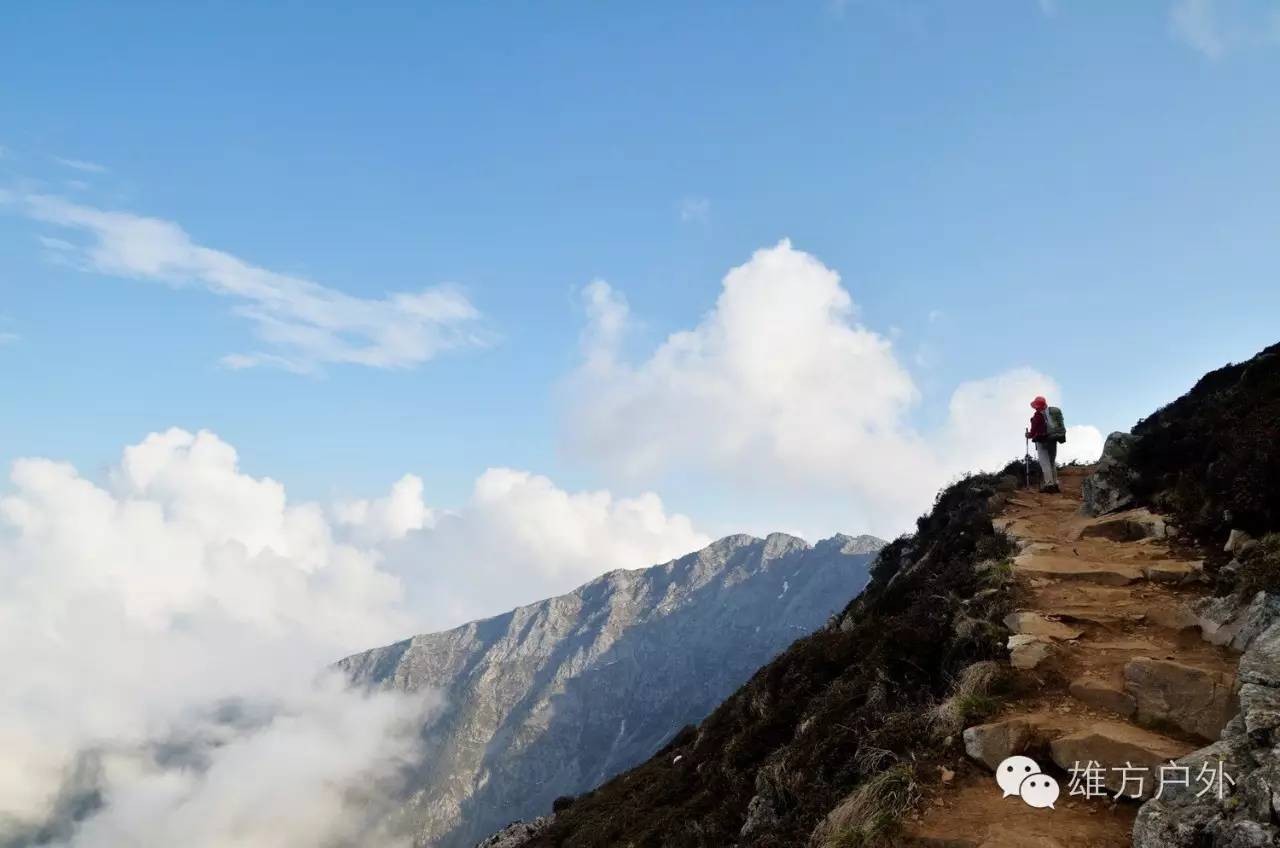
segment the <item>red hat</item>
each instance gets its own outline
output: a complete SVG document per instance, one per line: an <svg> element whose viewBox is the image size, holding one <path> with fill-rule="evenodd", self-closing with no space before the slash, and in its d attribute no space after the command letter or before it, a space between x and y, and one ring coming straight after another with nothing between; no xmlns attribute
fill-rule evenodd
<svg viewBox="0 0 1280 848"><path fill-rule="evenodd" d="M1038 410L1044 410L1047 406L1047 400L1042 396L1036 396L1030 404L1032 408Z"/></svg>

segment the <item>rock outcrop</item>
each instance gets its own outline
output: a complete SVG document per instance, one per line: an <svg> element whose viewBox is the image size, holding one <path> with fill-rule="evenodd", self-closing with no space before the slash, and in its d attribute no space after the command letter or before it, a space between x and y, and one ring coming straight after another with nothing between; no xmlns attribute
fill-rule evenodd
<svg viewBox="0 0 1280 848"><path fill-rule="evenodd" d="M1191 777L1190 786L1175 786L1142 806L1134 826L1134 848L1258 848L1280 844L1280 831L1274 823L1280 818L1280 616L1275 599L1261 592L1251 598L1216 598L1202 606L1205 638L1244 651L1239 664L1238 712L1224 728L1220 740L1177 761L1177 768L1185 768Z"/></svg>
<svg viewBox="0 0 1280 848"><path fill-rule="evenodd" d="M530 821L515 821L487 838L476 844L475 848L521 848L532 839L543 832L554 821L554 816L538 817Z"/></svg>
<svg viewBox="0 0 1280 848"><path fill-rule="evenodd" d="M1129 433L1113 432L1106 439L1101 457L1093 474L1085 479L1082 486L1083 510L1087 515L1098 516L1124 508L1132 504L1134 500L1133 488L1135 475L1128 463L1128 456L1136 438Z"/></svg>
<svg viewBox="0 0 1280 848"><path fill-rule="evenodd" d="M1058 766L1069 773L1091 763L1097 763L1102 768L1106 787L1113 792L1134 798L1148 797L1156 791L1154 775L1164 763L1187 754L1190 746L1126 723L1114 722L1096 722L1086 729L1054 739L1050 745L1051 757ZM1122 770L1131 767L1141 770L1127 773Z"/></svg>
<svg viewBox="0 0 1280 848"><path fill-rule="evenodd" d="M1127 511L1121 514L1112 516L1104 520L1091 523L1082 528L1078 538L1103 538L1118 542L1129 542L1147 539L1163 539L1169 536L1169 527L1165 519L1144 508L1140 508ZM1087 478L1082 486L1087 487L1091 478Z"/></svg>
<svg viewBox="0 0 1280 848"><path fill-rule="evenodd" d="M1007 757L1024 753L1033 745L1037 737L1037 729L1034 723L1025 718L1014 718L970 727L964 730L963 739L966 755L994 770Z"/></svg>
<svg viewBox="0 0 1280 848"><path fill-rule="evenodd" d="M611 572L567 594L445 632L424 635L347 658L338 664L357 684L416 692L441 691L446 701L443 714L422 730L424 750L412 773L413 794L405 800L402 823L418 844L439 848L468 847L512 819L529 819L550 809L556 796L579 794L653 754L683 726L697 721L791 642L819 627L867 583L870 558L883 543L873 538L837 536L813 546L783 533L763 539L735 535L673 562L640 570Z"/></svg>
<svg viewBox="0 0 1280 848"><path fill-rule="evenodd" d="M1137 704L1134 697L1119 687L1107 681L1087 677L1074 680L1069 687L1069 692L1076 699L1093 708L1112 712L1126 719L1132 717L1137 709Z"/></svg>
<svg viewBox="0 0 1280 848"><path fill-rule="evenodd" d="M1124 668L1125 689L1135 702L1138 721L1145 723L1169 723L1206 740L1216 740L1237 709L1234 678L1222 672L1210 671L1173 661L1139 657L1130 661Z"/></svg>

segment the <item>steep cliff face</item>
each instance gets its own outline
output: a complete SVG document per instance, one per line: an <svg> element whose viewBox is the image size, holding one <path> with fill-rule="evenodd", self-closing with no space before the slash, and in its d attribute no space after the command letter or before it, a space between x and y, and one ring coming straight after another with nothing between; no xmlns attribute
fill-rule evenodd
<svg viewBox="0 0 1280 848"><path fill-rule="evenodd" d="M699 720L758 669L796 639L818 628L866 584L869 562L883 543L873 538L837 536L812 546L795 537L777 533L763 540L743 535L727 537L696 553L649 569L610 572L570 593L445 632L424 635L343 659L339 664L356 683L414 692L440 689L448 701L443 715L423 731L426 745L410 784L418 788L405 804L404 817L418 844L447 847L473 844L508 821L549 811L555 797L583 792L652 755L683 726Z"/></svg>

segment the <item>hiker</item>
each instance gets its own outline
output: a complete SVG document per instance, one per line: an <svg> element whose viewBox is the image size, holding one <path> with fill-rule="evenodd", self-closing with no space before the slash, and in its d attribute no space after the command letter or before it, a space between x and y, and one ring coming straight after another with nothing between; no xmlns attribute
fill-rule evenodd
<svg viewBox="0 0 1280 848"><path fill-rule="evenodd" d="M1030 426L1025 435L1036 444L1038 458L1043 474L1043 482L1039 491L1046 493L1060 493L1059 483L1056 466L1056 453L1058 444L1065 441L1065 430L1061 411L1054 407L1049 407L1044 396L1037 396L1031 403L1034 412L1030 420Z"/></svg>

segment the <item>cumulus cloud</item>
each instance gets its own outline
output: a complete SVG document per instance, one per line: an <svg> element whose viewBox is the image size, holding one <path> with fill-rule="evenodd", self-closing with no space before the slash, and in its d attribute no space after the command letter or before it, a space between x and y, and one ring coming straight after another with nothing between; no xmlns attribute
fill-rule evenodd
<svg viewBox="0 0 1280 848"><path fill-rule="evenodd" d="M393 485L389 494L384 498L350 500L337 503L333 511L337 521L360 539L373 542L399 539L412 532L434 525L434 511L423 502L423 480L416 475L406 474Z"/></svg>
<svg viewBox="0 0 1280 848"><path fill-rule="evenodd" d="M727 273L716 306L695 327L672 334L640 362L627 362L618 349L629 318L625 298L600 280L583 292L589 319L583 338L583 363L569 381L567 428L571 450L628 478L645 478L674 468L701 469L750 485L852 497L866 519L898 526L919 512L949 478L974 468L995 467L1019 453L1022 424L1029 416L1028 399L1037 394L1061 397L1055 382L1028 367L956 387L943 423L931 429L918 424L922 394L888 338L859 323L853 300L835 272L784 240ZM1101 435L1090 428L1075 430L1085 453L1101 445Z"/></svg>
<svg viewBox="0 0 1280 848"><path fill-rule="evenodd" d="M432 524L388 547L388 565L404 577L411 605L433 620L452 625L541 598L563 593L607 571L663 562L704 546L712 540L694 527L689 517L668 513L659 497L651 492L624 499L605 491L567 492L542 475L505 468L490 468L477 479L469 501L458 510L438 511Z"/></svg>
<svg viewBox="0 0 1280 848"><path fill-rule="evenodd" d="M302 373L314 372L325 364L352 364L378 368L408 368L427 361L444 351L486 344L478 310L458 288L446 284L412 292L395 292L378 299L352 296L298 276L275 272L249 263L233 255L198 244L176 223L126 212L105 210L47 195L9 193L0 199L15 205L24 215L82 237L77 244L58 238L60 258L75 257L83 269L121 277L164 282L173 285L200 285L213 294L235 301L234 313L249 321L270 350L229 353L222 361L233 369L266 366Z"/></svg>
<svg viewBox="0 0 1280 848"><path fill-rule="evenodd" d="M242 471L234 448L213 434L173 429L132 444L101 481L90 480L68 464L37 458L15 461L0 506L0 660L7 672L0 705L0 844L24 844L40 832L49 844L93 848L128 844L300 848L323 844L396 845L379 804L397 795L401 766L415 756L417 732L438 705L432 698L350 692L320 671L345 654L563 591L612 567L636 567L680 554L707 541L681 516L668 515L655 495L619 499L606 492L567 493L542 476L495 468L480 476L470 501L451 511L426 506L421 478L406 474L384 496L329 505L290 502L282 483Z"/></svg>

